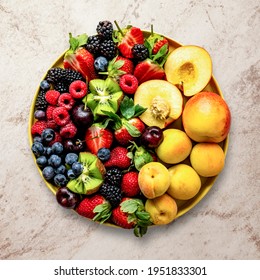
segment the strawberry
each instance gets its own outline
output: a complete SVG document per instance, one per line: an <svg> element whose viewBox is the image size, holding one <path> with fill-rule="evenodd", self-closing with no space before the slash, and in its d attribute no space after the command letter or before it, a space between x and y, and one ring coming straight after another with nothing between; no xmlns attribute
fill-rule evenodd
<svg viewBox="0 0 260 280"><path fill-rule="evenodd" d="M115 131L114 130L114 135L117 141L120 145L124 146L128 145L129 141L131 141L135 138L140 137L142 132L144 131L145 127L144 123L136 117L143 113L146 109L138 105L134 105L133 99L129 98L130 97L125 96L120 105L120 110L122 117L112 112L107 111L103 111L106 115L112 119L114 123L113 127Z"/></svg>
<svg viewBox="0 0 260 280"><path fill-rule="evenodd" d="M65 69L72 69L77 71L81 73L82 75L88 82L93 79L97 78L97 75L95 71L94 64L94 56L88 51L84 48L83 47L87 42L87 35L85 34L80 35L76 37L72 37L72 33L69 33L70 38L69 41L70 45L70 49L65 53L63 64Z"/></svg>
<svg viewBox="0 0 260 280"><path fill-rule="evenodd" d="M169 43L167 39L166 38L162 38L157 41L156 42L153 47L152 52L153 54L157 54L162 47L167 44L167 51L168 49Z"/></svg>
<svg viewBox="0 0 260 280"><path fill-rule="evenodd" d="M133 197L138 195L140 192L140 190L138 182L138 172L134 171L130 171L130 172L125 173L122 178L121 187L123 194L129 197Z"/></svg>
<svg viewBox="0 0 260 280"><path fill-rule="evenodd" d="M112 215L111 217L113 222L117 225L123 228L129 229L134 228L134 232L135 236L140 237L142 237L147 231L148 226L151 225L150 216L151 215L147 212L145 210L143 202L139 199L134 199L126 197L121 200L122 201L119 206L112 211Z"/></svg>
<svg viewBox="0 0 260 280"><path fill-rule="evenodd" d="M129 59L119 55L117 56L109 62L108 67L106 72L99 72L99 74L109 75L107 76L118 81L120 76L124 75L125 74L132 74L134 70L134 66L133 62Z"/></svg>
<svg viewBox="0 0 260 280"><path fill-rule="evenodd" d="M103 127L100 124L96 123L87 129L85 136L86 145L89 151L94 154L97 155L99 149L101 148L105 148L109 149L111 147L113 140L113 135L111 131Z"/></svg>
<svg viewBox="0 0 260 280"><path fill-rule="evenodd" d="M121 29L120 28L116 21L115 22L115 23L118 29L119 30L115 32L115 41L118 42L118 48L123 57L129 58L133 58L132 49L135 44L143 44L144 42L144 37L142 32L140 28L129 26L127 28Z"/></svg>
<svg viewBox="0 0 260 280"><path fill-rule="evenodd" d="M92 219L95 221L99 221L102 223L106 221L111 215L111 206L109 203L103 196L97 194L90 197L84 198L80 203L76 210L78 214L87 218Z"/></svg>
<svg viewBox="0 0 260 280"><path fill-rule="evenodd" d="M165 72L163 68L156 62L148 58L147 59L137 64L134 71L134 76L138 79L139 85L144 82L149 80L158 79L164 80L166 76L165 77Z"/></svg>
<svg viewBox="0 0 260 280"><path fill-rule="evenodd" d="M117 146L111 151L109 160L104 163L104 166L107 167L117 167L121 169L125 169L129 168L131 164L131 160L128 155L128 151L127 148L119 146Z"/></svg>

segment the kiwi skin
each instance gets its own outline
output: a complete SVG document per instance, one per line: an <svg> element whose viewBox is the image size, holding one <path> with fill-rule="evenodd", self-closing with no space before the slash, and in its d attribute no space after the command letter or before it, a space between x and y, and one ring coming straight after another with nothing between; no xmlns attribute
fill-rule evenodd
<svg viewBox="0 0 260 280"><path fill-rule="evenodd" d="M119 107L120 103L123 98L123 93L120 87L117 82L110 78L105 79L107 80L98 79L94 79L90 81L89 86L90 92L83 100L86 104L91 110L94 116L94 119L101 115L101 116L105 115L102 111L107 111L111 112L116 113Z"/></svg>

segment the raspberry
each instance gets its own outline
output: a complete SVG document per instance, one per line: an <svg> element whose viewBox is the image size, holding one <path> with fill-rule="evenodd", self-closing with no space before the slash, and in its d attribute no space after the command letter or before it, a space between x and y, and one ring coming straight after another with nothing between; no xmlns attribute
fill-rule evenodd
<svg viewBox="0 0 260 280"><path fill-rule="evenodd" d="M53 118L57 125L58 124L59 126L63 126L69 123L70 119L70 116L67 110L63 107L56 107L53 111Z"/></svg>
<svg viewBox="0 0 260 280"><path fill-rule="evenodd" d="M72 97L71 94L67 93L62 93L64 94L61 94L58 100L58 106L63 107L68 110L71 110L75 103L75 101Z"/></svg>
<svg viewBox="0 0 260 280"><path fill-rule="evenodd" d="M48 103L52 105L57 105L58 99L60 95L60 93L58 91L54 90L48 90L46 93L45 98Z"/></svg>
<svg viewBox="0 0 260 280"><path fill-rule="evenodd" d="M55 137L54 138L49 144L50 148L54 143L58 142L62 143L62 139L61 135L57 132L55 132Z"/></svg>
<svg viewBox="0 0 260 280"><path fill-rule="evenodd" d="M57 130L59 127L53 119L51 120L47 120L47 128L50 128L54 130Z"/></svg>
<svg viewBox="0 0 260 280"><path fill-rule="evenodd" d="M37 121L32 125L31 132L33 136L37 135L41 135L43 131L43 130L47 128L47 124L46 121L40 120L41 121Z"/></svg>
<svg viewBox="0 0 260 280"><path fill-rule="evenodd" d="M72 82L69 87L69 92L73 98L77 99L81 99L82 98L86 95L87 91L87 87L86 83L82 82L84 81L77 80L77 81Z"/></svg>
<svg viewBox="0 0 260 280"><path fill-rule="evenodd" d="M46 114L47 120L52 120L53 118L53 110L57 107L55 106L49 105L46 110Z"/></svg>
<svg viewBox="0 0 260 280"><path fill-rule="evenodd" d="M119 84L121 88L125 93L130 94L134 94L136 91L138 87L138 81L136 77L130 74L125 74L120 78L120 82Z"/></svg>
<svg viewBox="0 0 260 280"><path fill-rule="evenodd" d="M60 129L60 135L64 138L72 138L76 135L77 131L77 129L75 125L71 122L67 124Z"/></svg>

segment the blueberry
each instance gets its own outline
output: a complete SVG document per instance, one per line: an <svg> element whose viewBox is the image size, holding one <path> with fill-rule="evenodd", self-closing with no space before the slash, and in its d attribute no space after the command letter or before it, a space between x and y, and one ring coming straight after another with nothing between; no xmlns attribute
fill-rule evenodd
<svg viewBox="0 0 260 280"><path fill-rule="evenodd" d="M34 113L34 115L35 119L42 120L44 120L46 116L46 115L45 111L41 110L36 110Z"/></svg>
<svg viewBox="0 0 260 280"><path fill-rule="evenodd" d="M47 164L47 158L45 156L41 156L39 157L38 157L36 161L37 165L41 168L44 168Z"/></svg>
<svg viewBox="0 0 260 280"><path fill-rule="evenodd" d="M45 90L49 90L50 88L50 84L46 81L48 80L43 80L40 84L41 89Z"/></svg>
<svg viewBox="0 0 260 280"><path fill-rule="evenodd" d="M55 169L55 173L58 174L65 174L66 170L66 167L63 165L61 165Z"/></svg>
<svg viewBox="0 0 260 280"><path fill-rule="evenodd" d="M43 141L43 142L48 143L52 141L55 137L55 133L53 129L47 128L45 129L44 129L41 135L41 137Z"/></svg>
<svg viewBox="0 0 260 280"><path fill-rule="evenodd" d="M44 155L45 154L48 158L51 154L52 156L52 148L50 147L45 147Z"/></svg>
<svg viewBox="0 0 260 280"><path fill-rule="evenodd" d="M34 144L36 142L42 143L42 140L40 136L35 136L33 139Z"/></svg>
<svg viewBox="0 0 260 280"><path fill-rule="evenodd" d="M67 178L62 174L57 174L56 176L55 174L54 181L54 182L56 186L61 187L66 186L67 182Z"/></svg>
<svg viewBox="0 0 260 280"><path fill-rule="evenodd" d="M61 156L60 158L58 155L53 155L55 154L51 155L48 161L48 164L52 166L52 167L56 167L56 168L60 166L62 162Z"/></svg>
<svg viewBox="0 0 260 280"><path fill-rule="evenodd" d="M42 155L43 155L44 151L44 147L42 143L38 142L34 142L36 143L33 143L31 149L35 156L38 157Z"/></svg>
<svg viewBox="0 0 260 280"><path fill-rule="evenodd" d="M76 178L76 176L73 171L74 170L70 169L67 171L67 174L68 178L72 179Z"/></svg>
<svg viewBox="0 0 260 280"><path fill-rule="evenodd" d="M59 142L55 142L52 146L51 148L53 153L53 154L57 154L58 155L62 154L63 150L63 145Z"/></svg>
<svg viewBox="0 0 260 280"><path fill-rule="evenodd" d="M78 160L78 155L74 153L68 153L65 158L65 162L70 165L71 165Z"/></svg>
<svg viewBox="0 0 260 280"><path fill-rule="evenodd" d="M72 165L72 170L75 175L78 176L82 173L83 169L83 167L82 163L78 162L74 162Z"/></svg>
<svg viewBox="0 0 260 280"><path fill-rule="evenodd" d="M105 57L101 56L100 56L96 58L94 62L94 66L97 72L98 70L98 72L101 71L103 72L107 70L108 65L108 61Z"/></svg>
<svg viewBox="0 0 260 280"><path fill-rule="evenodd" d="M103 162L107 161L110 157L110 150L106 148L100 148L98 151L97 155L99 159Z"/></svg>
<svg viewBox="0 0 260 280"><path fill-rule="evenodd" d="M54 177L55 173L53 167L49 166L47 166L43 169L42 173L43 177L48 181L49 181Z"/></svg>

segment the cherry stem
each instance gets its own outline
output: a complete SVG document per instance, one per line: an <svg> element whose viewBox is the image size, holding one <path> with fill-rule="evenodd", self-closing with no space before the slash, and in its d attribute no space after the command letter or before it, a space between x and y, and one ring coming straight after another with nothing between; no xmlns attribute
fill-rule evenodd
<svg viewBox="0 0 260 280"><path fill-rule="evenodd" d="M118 30L121 34L123 36L124 36L123 32L119 26L116 20L114 22Z"/></svg>

